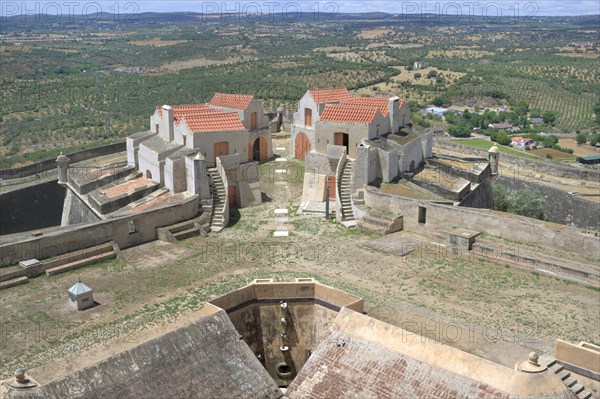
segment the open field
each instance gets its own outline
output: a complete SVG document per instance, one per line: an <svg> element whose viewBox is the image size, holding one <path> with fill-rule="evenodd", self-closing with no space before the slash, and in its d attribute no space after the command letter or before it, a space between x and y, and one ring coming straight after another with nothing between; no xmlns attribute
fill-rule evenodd
<svg viewBox="0 0 600 399"><path fill-rule="evenodd" d="M135 40L127 42L132 45L141 46L151 46L155 47L170 46L185 43L187 42L184 40L163 40L160 38L153 38L155 39L139 40Z"/></svg>
<svg viewBox="0 0 600 399"><path fill-rule="evenodd" d="M588 144L579 144L573 139L559 139L559 145L564 148L569 148L574 150L574 156L589 156L600 155L600 148L596 148L592 147Z"/></svg>
<svg viewBox="0 0 600 399"><path fill-rule="evenodd" d="M541 149L536 149L528 151L530 153L538 156L543 158L548 156L549 153L553 159L568 158L572 158L573 156L574 155L570 154L550 148L547 149L545 148Z"/></svg>
<svg viewBox="0 0 600 399"><path fill-rule="evenodd" d="M479 139L466 139L464 140L457 140L456 143L489 150L493 144L491 141ZM538 159L540 158L531 155L524 151L516 150L510 147L498 145L501 153L529 159ZM564 155L569 155L568 153Z"/></svg>

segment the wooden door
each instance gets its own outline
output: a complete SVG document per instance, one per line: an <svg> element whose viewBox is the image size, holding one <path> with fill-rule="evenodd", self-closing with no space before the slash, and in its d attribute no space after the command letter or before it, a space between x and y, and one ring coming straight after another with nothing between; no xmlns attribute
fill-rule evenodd
<svg viewBox="0 0 600 399"><path fill-rule="evenodd" d="M296 136L295 143L295 157L300 160L305 160L305 154L311 150L311 145L307 135L301 132Z"/></svg>
<svg viewBox="0 0 600 399"><path fill-rule="evenodd" d="M257 129L257 112L254 112L250 114L250 130L254 130Z"/></svg>
<svg viewBox="0 0 600 399"><path fill-rule="evenodd" d="M229 185L228 187L229 207L232 208L237 208L237 189L236 185Z"/></svg>
<svg viewBox="0 0 600 399"><path fill-rule="evenodd" d="M215 164L216 162L217 157L229 155L228 146L228 142L219 142L214 144L214 150Z"/></svg>
<svg viewBox="0 0 600 399"><path fill-rule="evenodd" d="M334 176L328 176L329 197L329 198L335 200L336 196L336 177Z"/></svg>

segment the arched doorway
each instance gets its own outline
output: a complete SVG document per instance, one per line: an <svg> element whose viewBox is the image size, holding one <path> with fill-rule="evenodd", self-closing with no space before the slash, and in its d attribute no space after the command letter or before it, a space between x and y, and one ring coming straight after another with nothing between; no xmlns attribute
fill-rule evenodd
<svg viewBox="0 0 600 399"><path fill-rule="evenodd" d="M295 141L295 157L300 160L305 160L305 154L311 150L311 146L310 141L308 137L305 133L301 132L297 134Z"/></svg>
<svg viewBox="0 0 600 399"><path fill-rule="evenodd" d="M152 179L152 174L150 170L146 170L145 175L146 178L148 179Z"/></svg>
<svg viewBox="0 0 600 399"><path fill-rule="evenodd" d="M268 158L268 153L267 142L265 138L259 136L254 142L252 149L252 161L264 161Z"/></svg>

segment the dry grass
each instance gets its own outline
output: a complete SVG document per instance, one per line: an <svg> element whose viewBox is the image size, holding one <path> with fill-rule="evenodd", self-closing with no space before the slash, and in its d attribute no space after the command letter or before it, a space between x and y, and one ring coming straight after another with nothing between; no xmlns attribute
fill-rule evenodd
<svg viewBox="0 0 600 399"><path fill-rule="evenodd" d="M220 65L224 64L237 62L242 59L239 57L234 57L228 58L224 60L213 60L202 57L194 59L182 61L175 61L164 65L160 68L169 71L176 71L184 69L189 69L199 67L216 65Z"/></svg>
<svg viewBox="0 0 600 399"><path fill-rule="evenodd" d="M376 38L385 36L391 33L393 33L393 30L389 29L365 29L367 30L362 30L362 31L358 36L359 38L364 39L374 39Z"/></svg>
<svg viewBox="0 0 600 399"><path fill-rule="evenodd" d="M560 139L559 144L561 147L573 149L575 153L572 155L579 156L591 156L600 155L600 148L595 148L587 144L577 144L574 139Z"/></svg>
<svg viewBox="0 0 600 399"><path fill-rule="evenodd" d="M170 46L185 43L188 41L184 40L163 40L160 38L152 38L154 39L141 40L129 41L128 43L132 45L141 46L153 46L157 47Z"/></svg>

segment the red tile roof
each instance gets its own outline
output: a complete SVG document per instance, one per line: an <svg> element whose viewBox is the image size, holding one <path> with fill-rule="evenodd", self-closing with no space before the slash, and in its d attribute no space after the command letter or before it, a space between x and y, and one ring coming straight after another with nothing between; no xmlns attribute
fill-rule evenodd
<svg viewBox="0 0 600 399"><path fill-rule="evenodd" d="M325 122L336 122L359 123L372 123L378 112L378 109L373 107L361 107L341 105L330 105L326 106L320 118L320 121Z"/></svg>
<svg viewBox="0 0 600 399"><path fill-rule="evenodd" d="M174 113L175 118L177 119L179 113L179 117L181 117L183 113L191 111L203 110L204 109L209 109L208 105L202 104L186 104L182 105L178 105L172 106ZM159 116L162 118L162 107L157 105L156 110L157 111Z"/></svg>
<svg viewBox="0 0 600 399"><path fill-rule="evenodd" d="M311 95L317 104L339 103L343 101L351 99L352 97L349 91L345 88L336 88L332 89L323 89L309 90L310 95Z"/></svg>
<svg viewBox="0 0 600 399"><path fill-rule="evenodd" d="M390 99L380 97L376 98L362 97L353 97L352 99L344 101L340 104L345 105L359 107L367 107L378 108L381 113L384 117L387 117L389 113L388 103Z"/></svg>
<svg viewBox="0 0 600 399"><path fill-rule="evenodd" d="M249 105L254 98L252 95L230 94L220 93L216 93L208 104L215 106L230 108L235 109L247 109Z"/></svg>
<svg viewBox="0 0 600 399"><path fill-rule="evenodd" d="M230 113L221 112L214 113L207 113L186 115L183 120L183 121L191 132L211 132L234 131L243 131L245 128L242 123L238 114L234 112Z"/></svg>

